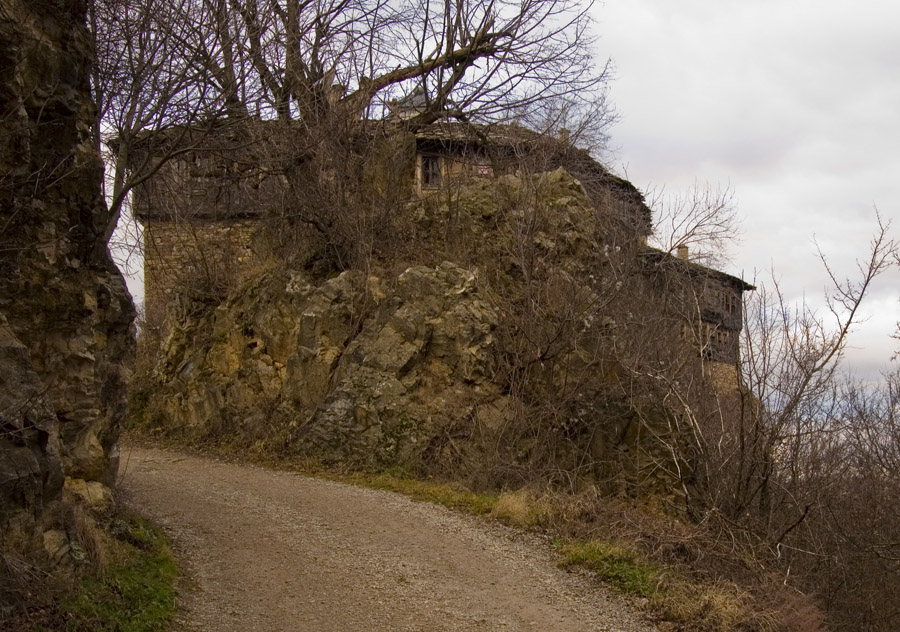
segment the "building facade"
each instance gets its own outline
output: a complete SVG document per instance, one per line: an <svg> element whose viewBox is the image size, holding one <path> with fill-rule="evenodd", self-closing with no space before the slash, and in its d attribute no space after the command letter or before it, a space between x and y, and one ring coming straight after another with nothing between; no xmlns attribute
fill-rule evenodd
<svg viewBox="0 0 900 632"><path fill-rule="evenodd" d="M491 178L521 171L538 173L563 167L579 181L597 208L611 209L613 227L633 243L649 292L680 327L674 335L691 343L706 361L729 364L737 363L742 317L742 294L754 288L736 277L690 262L686 253L676 256L645 246L651 228L651 213L641 194L630 182L614 175L583 150L577 149L565 138L549 138L515 125L487 127L440 122L410 130L388 128L378 121L361 132L360 149L393 138L386 168L397 176L393 181L408 191L407 199L437 195L474 178ZM215 134L186 140L196 146L164 161L156 175L134 190L133 206L144 233L146 312L160 314L186 280L202 269L207 278L231 273L254 262L253 236L261 221L291 213L285 201L292 186L291 169L302 169L307 148L285 146L282 130L280 151L264 152L273 158L260 161L259 141L249 142L246 135ZM140 158L150 165L157 159L150 148ZM261 138L271 138L272 133L256 133ZM271 124L256 122L261 130Z"/></svg>

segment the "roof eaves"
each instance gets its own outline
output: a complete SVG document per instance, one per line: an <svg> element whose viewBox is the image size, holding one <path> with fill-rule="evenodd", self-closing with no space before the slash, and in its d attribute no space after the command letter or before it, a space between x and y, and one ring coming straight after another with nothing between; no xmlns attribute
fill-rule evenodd
<svg viewBox="0 0 900 632"><path fill-rule="evenodd" d="M743 291L755 291L757 288L753 285L738 277L716 269L694 262L684 260L670 253L657 248L645 246L639 255L651 259L655 259L661 263L667 263L682 266L691 274L713 276L713 277L731 284Z"/></svg>

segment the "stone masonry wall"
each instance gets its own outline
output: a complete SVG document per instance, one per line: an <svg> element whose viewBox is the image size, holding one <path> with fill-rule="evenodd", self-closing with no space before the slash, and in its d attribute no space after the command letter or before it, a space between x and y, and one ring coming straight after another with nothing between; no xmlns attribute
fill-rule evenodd
<svg viewBox="0 0 900 632"><path fill-rule="evenodd" d="M166 306L172 298L176 288L191 284L200 292L202 285L227 284L255 260L253 249L253 235L260 222L251 220L178 222L148 221L144 223L144 261L145 303L147 314L152 318L163 317Z"/></svg>

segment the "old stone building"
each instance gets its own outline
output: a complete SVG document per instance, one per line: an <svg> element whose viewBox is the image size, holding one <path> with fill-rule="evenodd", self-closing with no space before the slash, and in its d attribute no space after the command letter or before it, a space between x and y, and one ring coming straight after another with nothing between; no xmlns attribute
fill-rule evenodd
<svg viewBox="0 0 900 632"><path fill-rule="evenodd" d="M134 213L144 228L145 280L148 311L166 302L182 271L197 267L240 266L252 260L249 235L260 219L283 217L292 213L290 197L298 170L302 170L309 148L283 140L290 135L290 127L275 121L254 121L237 126L220 125L212 130L170 130L169 134L150 138L131 153L133 167L146 169L163 162L157 174L134 189ZM611 208L619 230L643 241L651 231L651 216L639 191L629 182L614 175L584 152L562 139L548 138L516 125L487 127L441 122L410 130L373 120L354 132L361 152L373 152L372 160L380 162L378 173L357 175L386 181L385 172L390 170L394 183L408 191L408 198L426 196L445 191L473 177L493 177L524 170L535 173L563 167L577 178L599 205ZM175 149L181 152L173 158L166 156Z"/></svg>
<svg viewBox="0 0 900 632"><path fill-rule="evenodd" d="M742 293L753 288L737 278L645 246L651 227L651 214L640 192L628 181L613 175L585 151L574 147L565 136L546 137L516 125L484 127L443 121L409 130L392 122L377 121L364 124L355 133L361 152L371 151L379 163L380 176L361 171L357 178L391 179L391 185L407 192L398 199L418 199L444 195L474 178L496 178L519 172L540 173L563 167L579 181L597 210L604 209L606 228L619 234L621 243L630 243L629 256L639 256L650 290L682 328L671 335L691 341L707 361L734 364L738 354ZM211 132L177 130L177 139L146 147L136 156L150 164L166 153L174 142L193 147L164 163L158 174L134 190L134 210L144 229L146 307L148 314L162 314L174 291L200 271L207 278L233 273L255 262L258 244L253 239L262 220L290 216L291 174L302 169L310 148L292 145L286 128L273 133L271 128L281 123L256 121L241 131L225 128ZM266 162L260 161L260 143L276 143Z"/></svg>
<svg viewBox="0 0 900 632"><path fill-rule="evenodd" d="M687 247L682 246L675 256L657 249L646 247L640 254L644 275L653 295L658 297L661 309L672 316L678 330L671 334L697 350L704 359L710 362L734 365L739 357L740 334L743 327L742 294L756 288L737 277L690 261Z"/></svg>

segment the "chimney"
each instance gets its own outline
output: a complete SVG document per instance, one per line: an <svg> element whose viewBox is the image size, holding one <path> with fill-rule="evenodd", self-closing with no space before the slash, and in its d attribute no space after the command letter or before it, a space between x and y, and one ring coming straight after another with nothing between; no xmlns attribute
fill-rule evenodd
<svg viewBox="0 0 900 632"><path fill-rule="evenodd" d="M689 260L689 248L686 244L681 244L677 246L677 257L682 260L687 261Z"/></svg>

